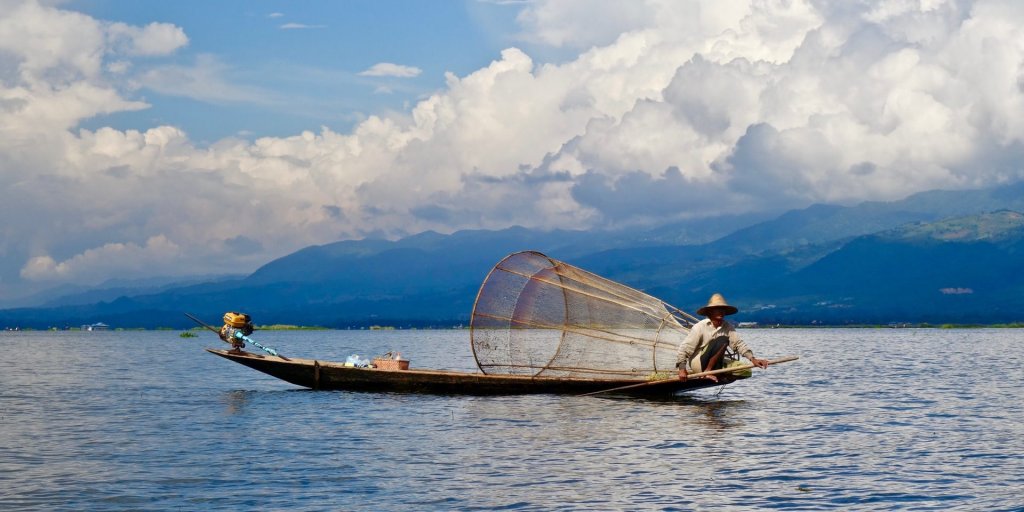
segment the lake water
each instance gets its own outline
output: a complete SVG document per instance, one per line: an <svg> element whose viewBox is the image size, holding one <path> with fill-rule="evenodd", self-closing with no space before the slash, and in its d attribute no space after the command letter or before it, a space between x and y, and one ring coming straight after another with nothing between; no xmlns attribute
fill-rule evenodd
<svg viewBox="0 0 1024 512"><path fill-rule="evenodd" d="M754 377L719 389L653 400L618 397L527 396L487 397L307 391L204 352L203 347L224 347L211 332L186 340L174 332L0 332L0 510L626 510L1024 510L1024 355L1024 329L767 329L742 331L760 357L802 356L800 360L755 372ZM468 331L328 331L324 332L257 332L255 339L288 355L342 361L352 353L367 357L398 348L416 367L473 370Z"/></svg>

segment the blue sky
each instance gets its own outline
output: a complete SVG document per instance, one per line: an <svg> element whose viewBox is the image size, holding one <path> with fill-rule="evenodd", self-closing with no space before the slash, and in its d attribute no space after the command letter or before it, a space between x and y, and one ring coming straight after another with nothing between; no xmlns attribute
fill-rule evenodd
<svg viewBox="0 0 1024 512"><path fill-rule="evenodd" d="M368 114L388 109L407 110L419 98L443 87L446 71L462 76L487 65L516 38L515 5L471 1L429 2L410 0L381 2L364 0L339 2L262 2L240 1L211 2L200 7L191 2L147 2L93 1L71 2L65 6L101 19L143 25L157 21L181 27L189 37L188 45L154 65L191 67L204 60L227 85L249 92L236 100L187 97L188 92L141 90L137 95L153 106L143 111L118 113L89 119L81 125L90 128L105 126L139 129L165 123L180 126L196 141L215 141L227 136L286 136L322 126L346 131ZM381 62L409 68L410 75L400 76L366 74Z"/></svg>
<svg viewBox="0 0 1024 512"><path fill-rule="evenodd" d="M1020 181L1024 169L1024 3L1013 0L784 0L612 0L257 2L152 2L0 0L0 304L15 304L41 289L64 286L95 286L108 280L250 272L269 261L313 244L371 237L394 239L429 230L527 228L585 230L650 226L675 220L803 207L812 204L896 200L924 190L977 188Z"/></svg>

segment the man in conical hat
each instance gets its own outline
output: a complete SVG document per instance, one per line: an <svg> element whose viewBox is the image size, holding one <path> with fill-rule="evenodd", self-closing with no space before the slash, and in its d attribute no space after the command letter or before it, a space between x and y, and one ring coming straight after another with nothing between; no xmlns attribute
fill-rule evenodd
<svg viewBox="0 0 1024 512"><path fill-rule="evenodd" d="M698 373L723 368L725 364L725 354L727 347L734 353L744 357L757 367L767 368L768 360L756 358L751 350L738 334L732 324L725 320L725 316L737 313L738 309L728 303L720 293L714 293L706 305L696 311L707 318L693 325L688 335L679 346L677 357L677 364L680 379L686 379L689 373ZM705 377L718 382L717 376L712 375Z"/></svg>

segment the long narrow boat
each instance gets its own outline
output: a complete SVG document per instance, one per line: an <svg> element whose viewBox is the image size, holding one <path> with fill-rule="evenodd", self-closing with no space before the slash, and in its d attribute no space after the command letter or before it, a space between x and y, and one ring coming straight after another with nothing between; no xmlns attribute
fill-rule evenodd
<svg viewBox="0 0 1024 512"><path fill-rule="evenodd" d="M319 390L385 391L478 395L550 394L584 394L626 387L616 392L633 395L666 394L715 386L719 384L709 379L686 380L670 379L649 383L645 380L623 379L560 378L498 374L490 374L435 370L395 370L349 367L341 363L308 359L274 357L246 352L235 353L227 350L207 348L209 352L298 386Z"/></svg>
<svg viewBox="0 0 1024 512"><path fill-rule="evenodd" d="M676 350L697 318L647 294L530 250L508 255L491 270L477 294L470 324L470 345L480 373L439 370L357 368L330 361L285 358L243 336L245 341L271 354L267 356L241 351L206 349L212 353L293 384L313 389L416 392L483 395L516 394L591 394L610 392L636 395L672 393L722 385L742 377L734 372L751 367L714 370L679 379L675 375ZM771 364L795 360L793 356L768 362ZM727 372L718 380L706 377ZM212 331L219 331L188 315Z"/></svg>

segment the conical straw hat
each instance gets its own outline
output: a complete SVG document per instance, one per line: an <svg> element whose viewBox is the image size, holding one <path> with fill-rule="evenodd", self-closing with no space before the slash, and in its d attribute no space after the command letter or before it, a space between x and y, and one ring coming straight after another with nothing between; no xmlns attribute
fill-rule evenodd
<svg viewBox="0 0 1024 512"><path fill-rule="evenodd" d="M723 296L719 293L714 293L709 300L708 304L698 310L697 313L703 316L707 316L709 309L718 308L724 309L725 315L731 315L738 312L737 308L728 304Z"/></svg>

